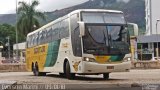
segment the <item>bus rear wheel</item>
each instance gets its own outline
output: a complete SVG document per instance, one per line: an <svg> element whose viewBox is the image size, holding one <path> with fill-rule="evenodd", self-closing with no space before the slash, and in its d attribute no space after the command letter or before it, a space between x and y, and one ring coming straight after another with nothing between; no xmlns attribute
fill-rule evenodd
<svg viewBox="0 0 160 90"><path fill-rule="evenodd" d="M108 80L109 78L109 73L104 73L103 75L103 79Z"/></svg>
<svg viewBox="0 0 160 90"><path fill-rule="evenodd" d="M46 73L44 72L39 72L38 64L36 62L36 64L32 66L33 70L32 68L34 76L46 76Z"/></svg>
<svg viewBox="0 0 160 90"><path fill-rule="evenodd" d="M33 70L32 68L34 76L39 76L39 73L38 66L39 65L35 64L32 66Z"/></svg>
<svg viewBox="0 0 160 90"><path fill-rule="evenodd" d="M66 68L65 73L65 74L68 79L74 79L75 75L74 73L71 73L70 65L68 61L67 60L65 67L66 65L65 70Z"/></svg>

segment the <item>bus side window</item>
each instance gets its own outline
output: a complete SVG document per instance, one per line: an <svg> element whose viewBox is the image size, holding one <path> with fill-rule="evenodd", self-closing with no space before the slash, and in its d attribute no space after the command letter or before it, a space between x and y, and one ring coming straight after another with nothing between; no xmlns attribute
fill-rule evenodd
<svg viewBox="0 0 160 90"><path fill-rule="evenodd" d="M52 32L51 34L52 29L50 28L48 28L46 32L46 38L47 42L51 42L51 36Z"/></svg>
<svg viewBox="0 0 160 90"><path fill-rule="evenodd" d="M31 47L32 37L31 35L29 38L29 47Z"/></svg>
<svg viewBox="0 0 160 90"><path fill-rule="evenodd" d="M58 22L56 25L55 23L52 27L52 41L57 40L59 39L59 35Z"/></svg>
<svg viewBox="0 0 160 90"><path fill-rule="evenodd" d="M29 48L30 46L30 36L27 37L27 41L26 46L27 44L26 48Z"/></svg>
<svg viewBox="0 0 160 90"><path fill-rule="evenodd" d="M75 14L71 16L71 30L73 30L77 28L78 24L77 21L78 23L79 19L78 14Z"/></svg>
<svg viewBox="0 0 160 90"><path fill-rule="evenodd" d="M70 22L71 26L71 36L72 44L73 54L76 56L82 56L82 51L81 42L81 38L79 37L80 33L78 23L77 23L79 20L79 18L77 14L75 14L71 16L71 24Z"/></svg>
<svg viewBox="0 0 160 90"><path fill-rule="evenodd" d="M39 46L42 42L42 31L40 31L39 34L38 44Z"/></svg>
<svg viewBox="0 0 160 90"><path fill-rule="evenodd" d="M46 30L44 30L42 34L43 34L43 43L42 44L46 43L47 42L46 35Z"/></svg>
<svg viewBox="0 0 160 90"><path fill-rule="evenodd" d="M35 37L34 41L34 45L37 45L38 41L38 32L37 32L34 37Z"/></svg>
<svg viewBox="0 0 160 90"><path fill-rule="evenodd" d="M32 46L35 46L35 34L33 34L32 39Z"/></svg>
<svg viewBox="0 0 160 90"><path fill-rule="evenodd" d="M61 40L63 38L69 37L69 28L68 19L69 18L65 19L61 22L60 32L60 36Z"/></svg>
<svg viewBox="0 0 160 90"><path fill-rule="evenodd" d="M63 37L63 28L64 24L62 20L59 24L59 38L62 39Z"/></svg>
<svg viewBox="0 0 160 90"><path fill-rule="evenodd" d="M35 35L32 35L31 42L31 48L33 46L34 36Z"/></svg>

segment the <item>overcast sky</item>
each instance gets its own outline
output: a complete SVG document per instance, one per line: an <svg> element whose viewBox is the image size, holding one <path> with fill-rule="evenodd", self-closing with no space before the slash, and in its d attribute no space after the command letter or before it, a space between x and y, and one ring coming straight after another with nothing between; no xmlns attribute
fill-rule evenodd
<svg viewBox="0 0 160 90"><path fill-rule="evenodd" d="M39 10L46 11L54 11L56 9L60 9L64 8L78 4L82 3L86 1L89 1L87 0L38 0L40 1L40 5L38 7ZM5 0L0 0L0 14L13 13L15 13L16 5L16 0ZM17 0L18 1L25 1L29 2L33 0Z"/></svg>

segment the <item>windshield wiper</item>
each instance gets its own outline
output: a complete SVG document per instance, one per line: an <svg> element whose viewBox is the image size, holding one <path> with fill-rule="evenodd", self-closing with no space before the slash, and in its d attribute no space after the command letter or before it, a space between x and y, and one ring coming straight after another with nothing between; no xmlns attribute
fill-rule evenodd
<svg viewBox="0 0 160 90"><path fill-rule="evenodd" d="M104 30L103 29L104 40L105 46L107 43L106 42L107 38L106 38Z"/></svg>

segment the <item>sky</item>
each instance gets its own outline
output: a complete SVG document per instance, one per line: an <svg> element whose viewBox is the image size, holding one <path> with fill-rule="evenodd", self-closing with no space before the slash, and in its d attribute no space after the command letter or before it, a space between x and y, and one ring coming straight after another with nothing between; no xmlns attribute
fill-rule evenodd
<svg viewBox="0 0 160 90"><path fill-rule="evenodd" d="M84 2L89 0L38 0L40 1L40 5L36 8L42 11L53 11L57 9L60 9L76 5L77 4L83 3ZM0 14L4 14L15 13L16 9L16 0L0 0ZM33 0L17 0L17 2L21 1L25 1L29 3L30 2Z"/></svg>

